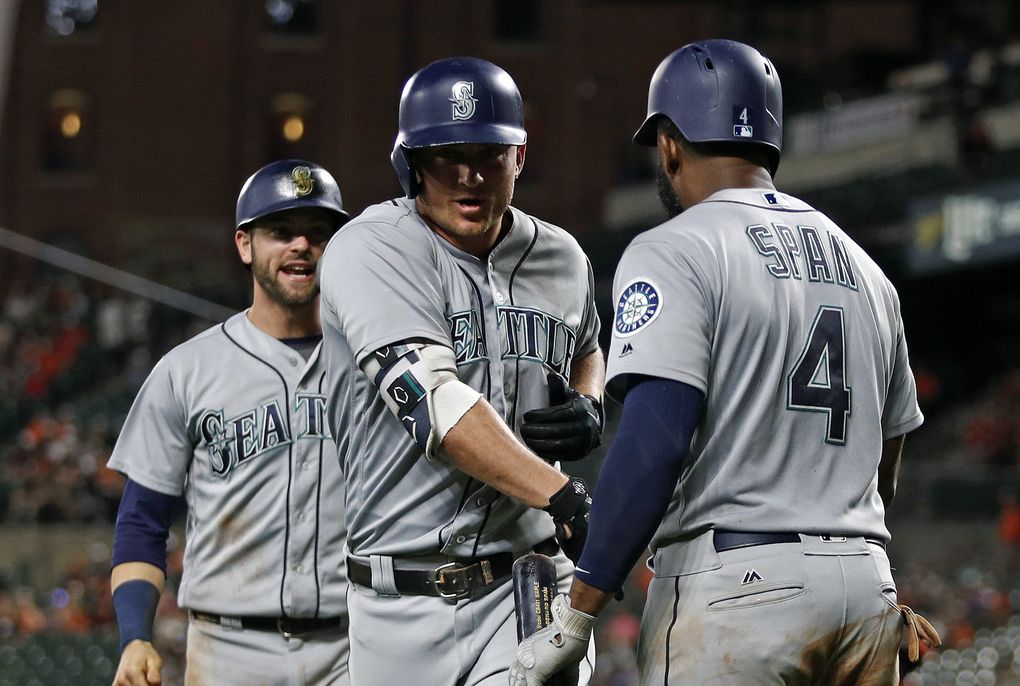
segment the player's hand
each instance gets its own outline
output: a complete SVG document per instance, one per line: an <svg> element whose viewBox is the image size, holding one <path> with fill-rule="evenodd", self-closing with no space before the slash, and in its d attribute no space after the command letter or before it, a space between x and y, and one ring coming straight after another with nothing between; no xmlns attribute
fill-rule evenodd
<svg viewBox="0 0 1020 686"><path fill-rule="evenodd" d="M128 644L123 651L112 686L148 686L162 683L161 678L162 659L151 643L138 639Z"/></svg>
<svg viewBox="0 0 1020 686"><path fill-rule="evenodd" d="M509 673L509 686L541 686L551 677L562 670L578 663L586 656L595 617L571 608L568 595L558 594L551 604L552 621L549 626L522 640Z"/></svg>
<svg viewBox="0 0 1020 686"><path fill-rule="evenodd" d="M576 564L582 553L587 536L588 524L592 503L584 480L579 477L570 477L566 484L550 498L550 504L544 509L552 515L556 528L556 539L564 553Z"/></svg>
<svg viewBox="0 0 1020 686"><path fill-rule="evenodd" d="M585 395L570 387L556 374L548 374L551 407L526 411L519 431L525 444L542 458L551 461L574 461L584 457L600 444L603 422L601 403L595 398Z"/></svg>

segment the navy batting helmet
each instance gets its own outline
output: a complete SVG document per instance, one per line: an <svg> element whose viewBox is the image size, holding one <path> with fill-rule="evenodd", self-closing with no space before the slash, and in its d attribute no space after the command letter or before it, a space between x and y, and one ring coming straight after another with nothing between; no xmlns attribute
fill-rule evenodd
<svg viewBox="0 0 1020 686"><path fill-rule="evenodd" d="M669 55L660 63L651 80L648 99L647 118L634 136L634 143L652 146L656 144L658 117L663 116L672 121L687 140L693 142L731 142L757 144L767 148L770 159L770 172L774 176L779 163L782 146L782 93L779 75L769 59L750 46L730 40L716 39L688 44Z"/></svg>
<svg viewBox="0 0 1020 686"><path fill-rule="evenodd" d="M399 128L391 157L392 163L408 198L416 197L419 188L411 162L410 151L419 148L462 143L522 145L528 140L523 121L523 104L517 85L505 70L485 60L469 57L454 57L433 62L415 73L405 84L399 106Z"/></svg>
<svg viewBox="0 0 1020 686"><path fill-rule="evenodd" d="M304 160L290 159L273 162L263 167L250 176L241 189L236 206L236 227L241 228L253 221L270 214L296 208L322 208L334 214L337 227L349 220L349 215L343 208L339 186L333 176L321 166Z"/></svg>

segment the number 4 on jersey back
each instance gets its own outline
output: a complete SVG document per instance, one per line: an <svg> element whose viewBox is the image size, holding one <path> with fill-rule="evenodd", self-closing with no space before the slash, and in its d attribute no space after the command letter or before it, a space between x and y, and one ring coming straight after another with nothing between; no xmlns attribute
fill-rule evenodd
<svg viewBox="0 0 1020 686"><path fill-rule="evenodd" d="M851 390L846 385L844 314L840 308L822 305L818 312L801 355L788 379L788 409L796 411L823 412L827 414L825 443L845 445L847 424L851 411Z"/></svg>

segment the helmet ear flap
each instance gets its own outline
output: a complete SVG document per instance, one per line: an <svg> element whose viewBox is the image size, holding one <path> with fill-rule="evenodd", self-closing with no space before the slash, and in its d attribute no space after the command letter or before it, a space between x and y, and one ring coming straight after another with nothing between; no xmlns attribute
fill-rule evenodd
<svg viewBox="0 0 1020 686"><path fill-rule="evenodd" d="M418 195L420 188L416 173L411 160L412 152L403 146L402 140L398 138L391 154L391 163L397 175L403 190L407 198L412 199Z"/></svg>

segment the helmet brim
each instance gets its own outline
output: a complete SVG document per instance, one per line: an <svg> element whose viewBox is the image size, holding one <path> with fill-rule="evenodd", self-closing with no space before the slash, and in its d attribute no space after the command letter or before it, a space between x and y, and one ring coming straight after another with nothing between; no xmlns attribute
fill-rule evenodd
<svg viewBox="0 0 1020 686"><path fill-rule="evenodd" d="M413 149L459 144L487 144L522 145L527 142L527 133L523 128L502 124L483 124L464 122L431 127L420 131L410 131L401 142L402 148Z"/></svg>
<svg viewBox="0 0 1020 686"><path fill-rule="evenodd" d="M632 139L635 144L652 147L656 147L657 131L658 125L657 121L660 116L664 116L660 113L656 112L649 115L640 127L634 134Z"/></svg>
<svg viewBox="0 0 1020 686"><path fill-rule="evenodd" d="M260 219L270 215L294 209L315 208L326 210L337 217L335 224L337 229L350 219L350 215L346 211L338 209L335 204L324 198L293 198L284 200L262 208L259 215L247 219L238 224L236 228L245 228Z"/></svg>

